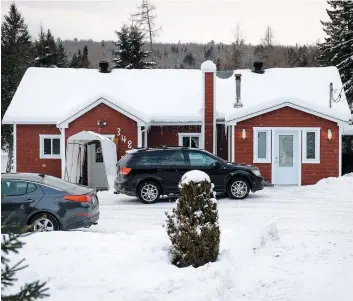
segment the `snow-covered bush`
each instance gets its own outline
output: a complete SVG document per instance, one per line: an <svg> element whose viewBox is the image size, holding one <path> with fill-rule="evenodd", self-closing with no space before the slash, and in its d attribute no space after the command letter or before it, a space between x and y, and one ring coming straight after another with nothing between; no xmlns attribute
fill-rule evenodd
<svg viewBox="0 0 353 301"><path fill-rule="evenodd" d="M180 197L176 203L176 206L171 214L166 213L167 217L167 232L172 244L170 251L173 264L179 267L184 267L189 266L198 267L210 262L216 261L219 253L220 235L220 231L218 221L218 215L217 202L213 194L213 185L210 180L209 176L205 173L197 170L193 170L184 174L179 185L180 191Z"/></svg>

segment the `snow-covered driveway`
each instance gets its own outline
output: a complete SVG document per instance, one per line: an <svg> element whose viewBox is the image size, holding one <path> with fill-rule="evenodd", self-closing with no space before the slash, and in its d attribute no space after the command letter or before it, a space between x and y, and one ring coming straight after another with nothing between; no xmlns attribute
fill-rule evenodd
<svg viewBox="0 0 353 301"><path fill-rule="evenodd" d="M221 233L221 247L218 261L197 269L191 268L178 269L168 262L168 238L162 225L165 219L164 213L171 210L175 203L166 202L150 205L141 204L136 199L104 192L100 193L101 217L97 226L79 231L35 234L29 237L20 257L25 256L29 267L18 274L21 282L36 279L47 280L51 296L48 300L83 300L88 301L129 300L133 301L178 300L266 300L329 301L334 300L353 301L353 176L324 180L315 186L299 187L269 188L251 195L248 199L241 201L226 199L219 200L219 209Z"/></svg>

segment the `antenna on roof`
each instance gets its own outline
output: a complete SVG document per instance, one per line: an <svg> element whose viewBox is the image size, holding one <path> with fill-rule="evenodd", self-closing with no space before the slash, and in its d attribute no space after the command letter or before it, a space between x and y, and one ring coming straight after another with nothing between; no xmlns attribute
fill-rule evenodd
<svg viewBox="0 0 353 301"><path fill-rule="evenodd" d="M330 92L329 99L329 108L332 108L332 101L336 103L338 103L341 99L343 90L343 86L341 89L339 93L339 94L336 99L334 98L333 93L338 90L334 90L333 88L333 84L334 83L330 82L330 90L329 94Z"/></svg>

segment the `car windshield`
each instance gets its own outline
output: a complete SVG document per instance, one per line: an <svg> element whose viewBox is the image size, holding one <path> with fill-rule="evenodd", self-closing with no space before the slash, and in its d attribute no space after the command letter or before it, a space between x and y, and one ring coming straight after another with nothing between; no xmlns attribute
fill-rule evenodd
<svg viewBox="0 0 353 301"><path fill-rule="evenodd" d="M206 150L201 150L204 152L208 154L212 157L215 158L220 161L224 163L225 164L229 161L227 161L219 157L214 155Z"/></svg>
<svg viewBox="0 0 353 301"><path fill-rule="evenodd" d="M76 184L65 181L59 178L54 177L46 175L45 175L43 179L42 184L48 185L58 189L66 191L69 190L74 189L78 186Z"/></svg>

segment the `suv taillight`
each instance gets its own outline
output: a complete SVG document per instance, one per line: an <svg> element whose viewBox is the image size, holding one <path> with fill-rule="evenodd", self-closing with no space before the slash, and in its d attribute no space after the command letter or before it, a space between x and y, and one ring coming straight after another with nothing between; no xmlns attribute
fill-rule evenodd
<svg viewBox="0 0 353 301"><path fill-rule="evenodd" d="M127 167L120 167L120 174L124 176L127 176L130 172L132 169Z"/></svg>

